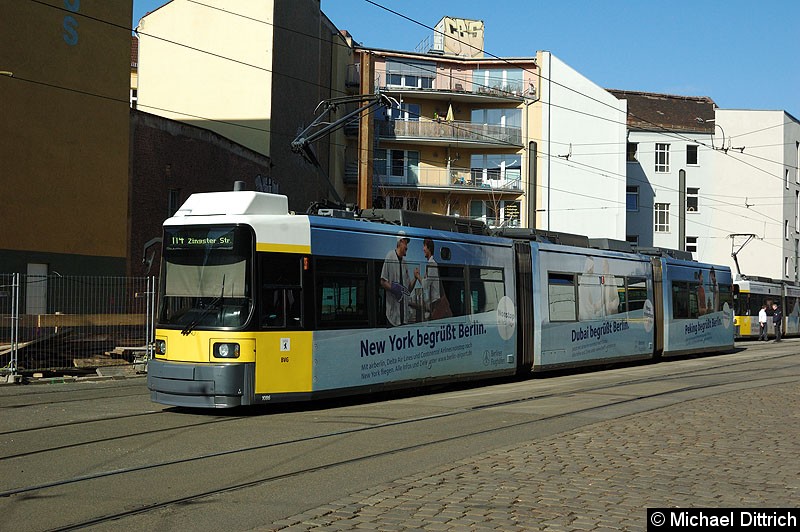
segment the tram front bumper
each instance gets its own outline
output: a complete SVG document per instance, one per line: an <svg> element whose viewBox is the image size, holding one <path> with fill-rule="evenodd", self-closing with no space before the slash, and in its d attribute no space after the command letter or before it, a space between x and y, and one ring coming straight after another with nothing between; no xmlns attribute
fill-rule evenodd
<svg viewBox="0 0 800 532"><path fill-rule="evenodd" d="M155 402L175 406L210 408L227 408L251 404L253 395L254 371L254 363L216 364L204 364L171 362L154 359L148 362L147 375L147 386L151 393L151 399Z"/></svg>

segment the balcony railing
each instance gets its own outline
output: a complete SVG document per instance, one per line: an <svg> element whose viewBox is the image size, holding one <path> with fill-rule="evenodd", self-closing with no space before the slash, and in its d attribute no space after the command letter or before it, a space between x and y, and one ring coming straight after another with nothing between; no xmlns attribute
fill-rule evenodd
<svg viewBox="0 0 800 532"><path fill-rule="evenodd" d="M508 126L480 124L458 121L410 121L396 120L392 121L376 120L376 133L380 138L393 140L430 139L452 142L469 142L481 144L492 144L518 146L522 145L521 128Z"/></svg>
<svg viewBox="0 0 800 532"><path fill-rule="evenodd" d="M471 189L477 192L508 192L521 193L522 189L521 177L519 171L508 171L504 173L489 170L462 168L441 169L437 168L419 168L406 173L411 175L397 176L389 175L384 172L375 171L373 179L375 184L380 186L453 188L466 190Z"/></svg>

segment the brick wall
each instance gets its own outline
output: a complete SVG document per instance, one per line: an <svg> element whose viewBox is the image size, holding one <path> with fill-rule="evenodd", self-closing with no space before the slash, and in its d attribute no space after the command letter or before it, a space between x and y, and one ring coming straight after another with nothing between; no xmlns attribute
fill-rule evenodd
<svg viewBox="0 0 800 532"><path fill-rule="evenodd" d="M269 158L233 142L211 131L131 109L131 126L128 232L129 236L127 276L158 275L161 245L157 244L149 248L144 256L149 260L152 256L151 266L142 263L145 243L161 235L163 221L170 216L170 195L179 207L192 193L233 190L234 181L244 181L246 190L255 190L257 175L269 178L271 174ZM276 192L281 192L278 182Z"/></svg>

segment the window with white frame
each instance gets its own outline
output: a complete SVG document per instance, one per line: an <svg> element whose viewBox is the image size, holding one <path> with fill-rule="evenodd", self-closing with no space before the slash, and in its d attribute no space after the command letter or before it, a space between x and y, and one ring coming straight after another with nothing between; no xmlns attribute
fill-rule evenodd
<svg viewBox="0 0 800 532"><path fill-rule="evenodd" d="M477 69L473 71L473 79L474 91L479 92L508 92L518 96L522 94L523 80L523 69Z"/></svg>
<svg viewBox="0 0 800 532"><path fill-rule="evenodd" d="M509 127L521 128L522 110L516 108L510 109L506 108L492 109L483 108L471 110L471 124L478 124Z"/></svg>
<svg viewBox="0 0 800 532"><path fill-rule="evenodd" d="M695 166L699 164L698 159L698 145L686 145L686 164L689 165Z"/></svg>
<svg viewBox="0 0 800 532"><path fill-rule="evenodd" d="M639 211L639 186L626 186L626 211Z"/></svg>
<svg viewBox="0 0 800 532"><path fill-rule="evenodd" d="M697 212L699 209L699 188L687 187L686 192L686 208L687 212Z"/></svg>
<svg viewBox="0 0 800 532"><path fill-rule="evenodd" d="M488 201L474 200L470 202L470 218L483 221L490 227L519 227L520 223L519 217L521 205L519 201Z"/></svg>
<svg viewBox="0 0 800 532"><path fill-rule="evenodd" d="M386 111L390 120L413 121L419 121L421 109L419 104L400 103L399 107L394 105Z"/></svg>
<svg viewBox="0 0 800 532"><path fill-rule="evenodd" d="M386 86L429 89L433 87L436 76L436 63L428 62L405 60L387 60L386 65Z"/></svg>
<svg viewBox="0 0 800 532"><path fill-rule="evenodd" d="M785 257L784 262L784 276L786 277L790 277L790 261L788 257Z"/></svg>
<svg viewBox="0 0 800 532"><path fill-rule="evenodd" d="M789 233L790 235L789 228L789 220L785 220L784 227L784 236L785 240L789 240Z"/></svg>
<svg viewBox="0 0 800 532"><path fill-rule="evenodd" d="M415 151L384 149L376 149L374 152L374 172L377 178L388 178L389 182L405 184L417 184L419 179L419 152Z"/></svg>
<svg viewBox="0 0 800 532"><path fill-rule="evenodd" d="M698 237L694 236L686 236L685 249L688 252L697 253L697 249Z"/></svg>
<svg viewBox="0 0 800 532"><path fill-rule="evenodd" d="M670 203L654 203L654 232L659 233L665 233L669 232L669 215Z"/></svg>
<svg viewBox="0 0 800 532"><path fill-rule="evenodd" d="M666 173L670 171L669 162L669 151L670 145L665 143L655 143L655 172L660 173Z"/></svg>
<svg viewBox="0 0 800 532"><path fill-rule="evenodd" d="M474 185L501 188L521 189L521 156L518 154L471 154L470 159L471 177Z"/></svg>

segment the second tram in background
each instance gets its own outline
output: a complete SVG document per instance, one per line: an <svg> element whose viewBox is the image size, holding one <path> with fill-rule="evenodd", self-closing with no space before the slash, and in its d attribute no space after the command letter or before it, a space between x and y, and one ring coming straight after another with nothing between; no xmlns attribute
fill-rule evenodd
<svg viewBox="0 0 800 532"><path fill-rule="evenodd" d="M749 277L738 279L734 282L734 311L735 335L736 339L758 338L760 333L758 314L763 305L767 306L767 320L769 336L774 336L773 317L773 303L777 304L783 315L782 319L783 323L782 332L784 336L791 336L800 334L800 287L791 283L760 277Z"/></svg>
<svg viewBox="0 0 800 532"><path fill-rule="evenodd" d="M286 196L240 191L193 195L165 225L155 356L148 364L148 384L153 401L178 406L221 407L305 400L475 379L526 374L557 368L587 366L689 353L719 352L733 349L732 277L729 268L696 262L672 252L633 253L628 243L518 229L488 235L484 224L464 219L404 211L382 210L324 216L288 213Z"/></svg>

